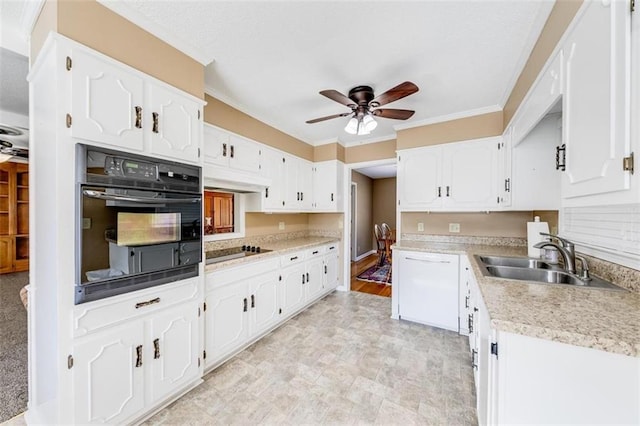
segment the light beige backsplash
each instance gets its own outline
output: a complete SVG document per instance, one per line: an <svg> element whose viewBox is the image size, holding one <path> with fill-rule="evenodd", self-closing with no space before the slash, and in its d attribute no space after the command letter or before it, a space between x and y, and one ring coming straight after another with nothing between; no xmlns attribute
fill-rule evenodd
<svg viewBox="0 0 640 426"><path fill-rule="evenodd" d="M532 221L535 215L541 216L541 221L547 221L551 230L557 229L558 211L510 211L508 212L500 212L480 213L476 212L464 213L446 213L406 212L401 214L402 226L402 233L419 234L444 235L512 237L527 238L527 222ZM449 223L460 223L460 233L449 232ZM424 231L418 231L418 223L424 223Z"/></svg>
<svg viewBox="0 0 640 426"><path fill-rule="evenodd" d="M245 233L246 237L250 237L262 235L277 234L283 234L308 230L308 214L275 214L253 213L246 213L245 218ZM279 222L284 222L284 230L279 229Z"/></svg>

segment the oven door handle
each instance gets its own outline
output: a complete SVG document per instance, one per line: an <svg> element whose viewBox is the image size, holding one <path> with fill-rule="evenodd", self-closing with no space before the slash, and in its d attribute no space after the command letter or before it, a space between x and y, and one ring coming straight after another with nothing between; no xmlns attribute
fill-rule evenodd
<svg viewBox="0 0 640 426"><path fill-rule="evenodd" d="M82 191L85 196L92 198L106 200L122 201L146 203L170 204L187 203L196 203L201 201L201 197L185 198L176 199L170 198L159 198L137 197L124 196L105 193L101 191L87 190L86 189Z"/></svg>

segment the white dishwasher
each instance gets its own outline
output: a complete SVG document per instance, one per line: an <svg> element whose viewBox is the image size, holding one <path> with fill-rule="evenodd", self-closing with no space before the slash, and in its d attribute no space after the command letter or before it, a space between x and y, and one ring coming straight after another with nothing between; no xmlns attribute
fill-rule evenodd
<svg viewBox="0 0 640 426"><path fill-rule="evenodd" d="M429 253L408 251L398 251L394 256L394 262L398 262L397 266L394 271L398 273L393 285L397 285L398 303L398 312L401 319L417 322L449 330L458 331L459 255Z"/></svg>

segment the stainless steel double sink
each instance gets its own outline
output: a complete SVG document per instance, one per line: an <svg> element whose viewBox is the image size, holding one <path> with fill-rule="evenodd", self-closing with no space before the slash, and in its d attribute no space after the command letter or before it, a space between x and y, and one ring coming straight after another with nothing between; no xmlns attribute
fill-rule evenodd
<svg viewBox="0 0 640 426"><path fill-rule="evenodd" d="M609 289L614 290L625 290L609 282L596 277L592 277L588 280L584 280L577 275L566 272L563 268L556 264L552 264L538 259L530 258L474 255L480 267L483 276L488 276L507 279L528 281L551 284L561 284L593 288Z"/></svg>

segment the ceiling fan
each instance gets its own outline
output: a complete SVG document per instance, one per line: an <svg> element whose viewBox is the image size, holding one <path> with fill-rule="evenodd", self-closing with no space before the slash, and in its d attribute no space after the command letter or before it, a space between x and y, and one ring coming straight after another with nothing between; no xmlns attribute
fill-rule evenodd
<svg viewBox="0 0 640 426"><path fill-rule="evenodd" d="M310 124L340 117L352 116L345 128L346 132L351 134L364 135L368 134L377 126L377 122L373 118L373 116L392 119L405 120L411 117L416 111L401 109L374 109L387 104L398 100L417 92L419 89L414 83L406 81L375 97L373 89L369 86L358 86L351 89L348 94L348 97L335 90L325 90L318 92L322 95L328 98L351 108L351 112L336 114L306 121L306 123Z"/></svg>

